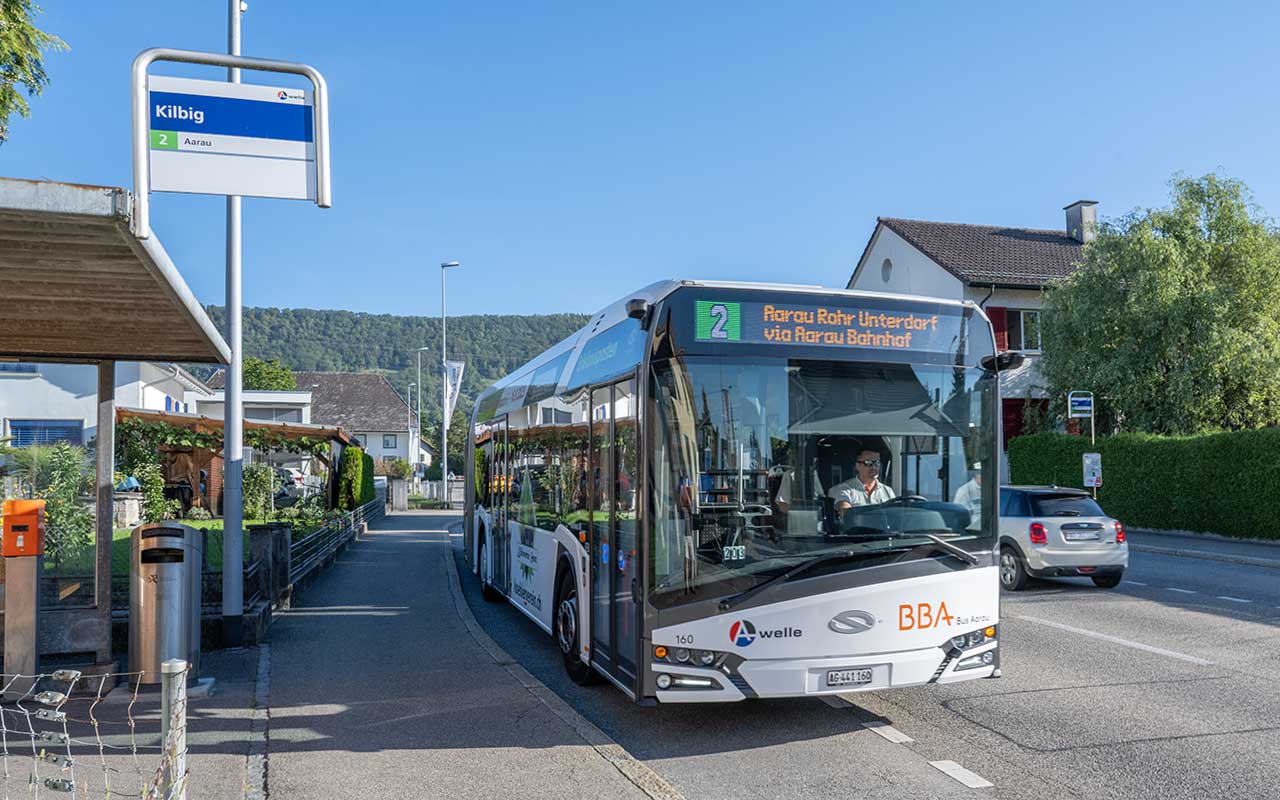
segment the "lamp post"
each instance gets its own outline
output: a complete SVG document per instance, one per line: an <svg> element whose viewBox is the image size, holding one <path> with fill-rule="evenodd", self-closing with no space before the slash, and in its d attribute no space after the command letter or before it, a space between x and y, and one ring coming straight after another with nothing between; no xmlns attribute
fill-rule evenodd
<svg viewBox="0 0 1280 800"><path fill-rule="evenodd" d="M428 346L417 348L417 372L419 391L418 391L417 414L417 429L420 430L422 415L422 397L424 393L422 379L422 352L432 349ZM420 463L417 458L418 446L417 439L414 443L415 451L415 464Z"/></svg>
<svg viewBox="0 0 1280 800"><path fill-rule="evenodd" d="M442 306L441 311L442 331L441 354L442 399L441 452L442 484L442 494L445 509L451 509L449 492L447 450L447 443L449 420L448 398L449 394L449 383L446 342L447 317L446 310L446 286L445 277L447 269L461 266L458 261L454 261L441 262L441 296Z"/></svg>
<svg viewBox="0 0 1280 800"><path fill-rule="evenodd" d="M412 401L414 388L417 384L411 381L408 385L407 399L408 431L409 442L408 440L406 447L407 460L412 464L414 457L411 449L413 437L413 422L412 417L413 409L413 405Z"/></svg>

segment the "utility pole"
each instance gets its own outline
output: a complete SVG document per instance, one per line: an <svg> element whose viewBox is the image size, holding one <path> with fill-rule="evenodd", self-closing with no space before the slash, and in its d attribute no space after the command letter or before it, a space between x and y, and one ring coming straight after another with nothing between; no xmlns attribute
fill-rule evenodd
<svg viewBox="0 0 1280 800"><path fill-rule="evenodd" d="M451 500L449 489L447 451L447 443L449 420L449 371L447 358L446 337L447 316L446 309L446 290L445 275L448 268L460 266L458 261L441 262L442 309L441 313L442 325L441 362L442 390L441 459L444 508L451 509Z"/></svg>
<svg viewBox="0 0 1280 800"><path fill-rule="evenodd" d="M224 424L224 510L222 610L222 639L224 646L235 647L243 643L243 491L242 318L241 256L242 248L242 197L229 195L226 199L226 302L227 328L230 362L226 370ZM239 57L241 49L241 15L248 5L241 0L228 0L228 53ZM228 68L228 80L232 83L241 83L240 68Z"/></svg>

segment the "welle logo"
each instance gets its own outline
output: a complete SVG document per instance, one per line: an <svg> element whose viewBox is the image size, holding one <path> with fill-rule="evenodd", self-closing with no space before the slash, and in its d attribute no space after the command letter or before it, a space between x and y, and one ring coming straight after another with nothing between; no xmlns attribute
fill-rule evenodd
<svg viewBox="0 0 1280 800"><path fill-rule="evenodd" d="M759 638L767 639L782 638L800 638L803 634L801 629L786 627L774 629L764 629L758 630L749 620L741 619L732 623L729 630L729 641L737 647L747 647Z"/></svg>

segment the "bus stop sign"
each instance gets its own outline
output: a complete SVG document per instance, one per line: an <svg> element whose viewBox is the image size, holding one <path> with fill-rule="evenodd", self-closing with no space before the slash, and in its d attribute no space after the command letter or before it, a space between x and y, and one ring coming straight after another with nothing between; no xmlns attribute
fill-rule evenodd
<svg viewBox="0 0 1280 800"><path fill-rule="evenodd" d="M1092 418L1094 414L1093 394L1089 392L1079 391L1074 391L1069 393L1068 400L1069 404L1068 411L1068 416L1073 419L1080 418Z"/></svg>

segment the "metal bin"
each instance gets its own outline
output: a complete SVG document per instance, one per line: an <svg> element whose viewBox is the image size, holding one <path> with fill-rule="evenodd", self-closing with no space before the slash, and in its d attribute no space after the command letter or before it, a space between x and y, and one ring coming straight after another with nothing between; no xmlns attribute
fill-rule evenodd
<svg viewBox="0 0 1280 800"><path fill-rule="evenodd" d="M161 683L161 664L168 659L181 659L189 662L192 681L199 674L203 532L179 523L167 521L140 525L131 532L130 559L129 672L143 674L132 679L148 685Z"/></svg>

